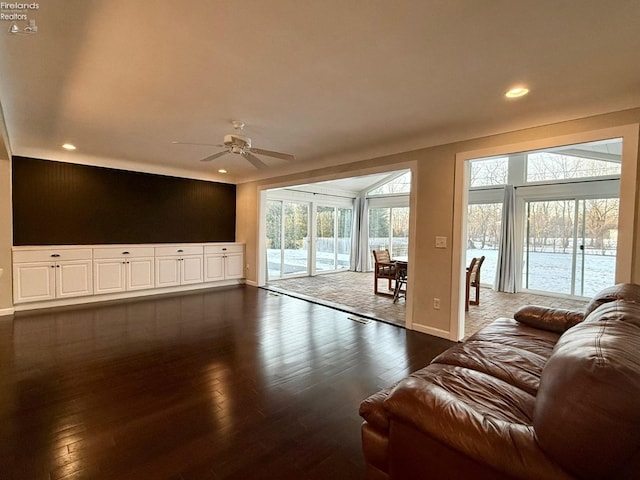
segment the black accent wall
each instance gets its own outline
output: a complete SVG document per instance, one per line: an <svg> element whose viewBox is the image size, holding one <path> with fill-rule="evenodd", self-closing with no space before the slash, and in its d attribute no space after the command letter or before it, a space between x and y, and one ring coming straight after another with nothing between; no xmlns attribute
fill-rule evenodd
<svg viewBox="0 0 640 480"><path fill-rule="evenodd" d="M15 245L51 245L141 243L167 243L235 241L236 185L165 176L21 157L12 157L13 231Z"/></svg>

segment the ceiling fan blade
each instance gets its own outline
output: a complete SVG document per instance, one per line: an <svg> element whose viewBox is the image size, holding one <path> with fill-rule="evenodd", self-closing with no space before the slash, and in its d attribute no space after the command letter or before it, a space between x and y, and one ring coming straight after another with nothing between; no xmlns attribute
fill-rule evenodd
<svg viewBox="0 0 640 480"><path fill-rule="evenodd" d="M255 148L250 148L251 153L256 153L262 155L278 158L289 161L295 160L295 156L288 154L277 152Z"/></svg>
<svg viewBox="0 0 640 480"><path fill-rule="evenodd" d="M195 143L191 142L186 142L172 141L171 144L178 145L190 145L203 146L220 147L224 147L224 145L216 144Z"/></svg>
<svg viewBox="0 0 640 480"><path fill-rule="evenodd" d="M224 151L213 154L200 160L200 161L204 162L213 160L220 157L221 156L226 154L229 153L227 150L224 150Z"/></svg>
<svg viewBox="0 0 640 480"><path fill-rule="evenodd" d="M250 162L253 166L259 169L262 169L267 168L267 165L251 153L247 152L246 152L241 155L246 159L246 160Z"/></svg>

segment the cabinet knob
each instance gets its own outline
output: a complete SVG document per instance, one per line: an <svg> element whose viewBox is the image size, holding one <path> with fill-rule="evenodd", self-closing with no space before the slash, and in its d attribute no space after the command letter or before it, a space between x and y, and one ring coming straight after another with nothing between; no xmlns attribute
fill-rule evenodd
<svg viewBox="0 0 640 480"><path fill-rule="evenodd" d="M129 251L125 251L121 253L124 255L127 255L131 253Z"/></svg>
<svg viewBox="0 0 640 480"><path fill-rule="evenodd" d="M182 249L178 249L177 252L180 253L184 252L184 250Z"/></svg>
<svg viewBox="0 0 640 480"><path fill-rule="evenodd" d="M53 258L57 258L60 257L60 254L51 254L52 259Z"/></svg>
<svg viewBox="0 0 640 480"><path fill-rule="evenodd" d="M224 251L228 250L227 249L226 247L221 249Z"/></svg>

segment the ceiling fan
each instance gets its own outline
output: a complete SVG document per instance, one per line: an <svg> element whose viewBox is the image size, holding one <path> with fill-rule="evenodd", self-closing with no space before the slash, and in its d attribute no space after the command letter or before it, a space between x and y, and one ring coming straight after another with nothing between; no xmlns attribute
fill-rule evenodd
<svg viewBox="0 0 640 480"><path fill-rule="evenodd" d="M256 168L260 169L267 168L267 165L253 154L257 154L277 158L288 161L296 159L293 155L267 150L252 147L251 139L238 133L224 135L223 144L210 144L183 142L173 141L172 144L189 145L203 145L208 146L223 147L224 150L210 155L202 159L203 162L210 161L230 153L240 155L249 162ZM233 128L239 132L243 130L245 124L240 121L232 121Z"/></svg>

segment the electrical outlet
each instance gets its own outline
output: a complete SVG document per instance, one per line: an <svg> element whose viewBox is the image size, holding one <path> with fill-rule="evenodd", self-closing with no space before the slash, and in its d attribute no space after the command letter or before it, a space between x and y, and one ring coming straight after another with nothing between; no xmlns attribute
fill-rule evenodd
<svg viewBox="0 0 640 480"><path fill-rule="evenodd" d="M438 298L434 298L433 301L433 308L437 310L441 309L440 308L440 299Z"/></svg>
<svg viewBox="0 0 640 480"><path fill-rule="evenodd" d="M435 239L435 247L438 248L446 248L447 246L447 237L443 236L436 236Z"/></svg>

